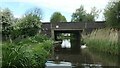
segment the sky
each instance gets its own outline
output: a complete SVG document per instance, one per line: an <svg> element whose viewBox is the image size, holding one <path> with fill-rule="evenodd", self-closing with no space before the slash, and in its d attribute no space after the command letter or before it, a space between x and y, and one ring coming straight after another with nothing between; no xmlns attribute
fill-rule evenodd
<svg viewBox="0 0 120 68"><path fill-rule="evenodd" d="M49 22L50 18L53 13L57 11L60 12L61 12L61 14L65 16L68 22L72 21L71 20L71 16L73 12L82 5L84 6L84 9L87 10L85 11L89 13L90 12L92 7L95 7L99 10L101 10L101 14L100 12L98 19L95 21L100 21L104 20L104 16L103 13L105 8L109 1L110 0L0 0L0 8L4 9L5 8L9 8L12 12L16 18L20 18L24 15L26 11L32 8L36 7L41 8L42 12L42 22Z"/></svg>

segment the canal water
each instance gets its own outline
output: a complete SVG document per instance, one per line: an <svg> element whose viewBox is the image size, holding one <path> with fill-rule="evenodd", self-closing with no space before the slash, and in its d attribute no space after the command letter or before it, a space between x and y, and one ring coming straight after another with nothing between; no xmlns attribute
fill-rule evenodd
<svg viewBox="0 0 120 68"><path fill-rule="evenodd" d="M60 61L69 62L72 64L72 68L119 68L118 65L119 65L118 63L118 59L119 57L118 56L114 56L101 53L99 53L95 51L90 51L88 46L87 48L87 45L83 45L81 46L79 45L78 47L77 42L78 41L74 40L64 39L61 43L57 44L55 44L56 48L55 46L54 51L52 58L51 56L49 59L50 60L56 61L56 60L60 62Z"/></svg>

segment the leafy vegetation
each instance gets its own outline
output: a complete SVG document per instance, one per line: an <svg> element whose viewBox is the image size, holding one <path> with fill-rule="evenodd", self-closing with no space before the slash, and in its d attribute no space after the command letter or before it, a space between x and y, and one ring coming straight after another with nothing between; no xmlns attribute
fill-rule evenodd
<svg viewBox="0 0 120 68"><path fill-rule="evenodd" d="M41 13L40 15L41 12L39 8L35 8L35 9L29 11L20 19L18 19L14 18L13 14L12 13L9 9L0 9L0 14L1 12L0 16L2 17L1 21L2 27L2 39L4 40L8 40L12 39L13 40L19 37L19 38L23 38L24 36L24 38L28 36L33 36L37 34L40 30L41 26L41 20L40 22L41 18Z"/></svg>
<svg viewBox="0 0 120 68"><path fill-rule="evenodd" d="M49 55L50 55L52 47L53 41L49 39L42 35L43 36L37 35L36 35L32 37L29 37L20 41L17 43L3 42L2 47L2 53L3 51L2 56L3 54L2 60L3 58L2 63L2 67L5 68L11 67L14 68L43 68L44 66L44 64Z"/></svg>
<svg viewBox="0 0 120 68"><path fill-rule="evenodd" d="M86 13L86 10L84 10L84 6L81 5L80 8L76 9L75 13L72 14L72 18L71 21L74 22L91 22L95 21L95 17L96 19L98 15L98 13L101 12L94 7L92 8L90 13Z"/></svg>
<svg viewBox="0 0 120 68"><path fill-rule="evenodd" d="M2 38L3 36L2 40L4 40L8 39L11 32L12 26L13 22L14 24L14 19L13 15L9 9L7 8L5 9L0 9L0 14L1 20L0 18L0 23L2 26Z"/></svg>
<svg viewBox="0 0 120 68"><path fill-rule="evenodd" d="M2 17L1 23L2 25L2 35L3 41L1 45L2 46L2 59L1 56L0 57L0 63L3 63L2 64L2 68L43 68L46 60L50 55L52 47L53 41L49 38L45 37L47 36L42 35L39 33L41 28L41 13L40 9L36 8L30 10L20 19L15 19L12 13L9 9L0 9L0 17ZM2 62L1 61L1 58L2 60Z"/></svg>
<svg viewBox="0 0 120 68"><path fill-rule="evenodd" d="M50 22L54 23L61 22L67 22L66 17L65 19L65 15L64 17L60 12L54 12L50 19Z"/></svg>
<svg viewBox="0 0 120 68"><path fill-rule="evenodd" d="M0 67L2 67L2 42L0 40Z"/></svg>
<svg viewBox="0 0 120 68"><path fill-rule="evenodd" d="M120 29L120 1L116 2L109 2L105 10L104 14L107 26L111 28L113 28Z"/></svg>

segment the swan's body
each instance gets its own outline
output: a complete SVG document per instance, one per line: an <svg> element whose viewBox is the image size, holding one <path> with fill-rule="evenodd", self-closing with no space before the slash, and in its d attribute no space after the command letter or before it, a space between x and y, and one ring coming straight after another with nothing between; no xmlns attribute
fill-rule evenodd
<svg viewBox="0 0 120 68"><path fill-rule="evenodd" d="M81 49L83 49L87 47L85 43L84 45L81 45Z"/></svg>
<svg viewBox="0 0 120 68"><path fill-rule="evenodd" d="M64 48L71 48L71 46L70 39L66 39L62 41L61 47Z"/></svg>
<svg viewBox="0 0 120 68"><path fill-rule="evenodd" d="M66 47L65 42L63 39L61 46L63 48L65 48Z"/></svg>

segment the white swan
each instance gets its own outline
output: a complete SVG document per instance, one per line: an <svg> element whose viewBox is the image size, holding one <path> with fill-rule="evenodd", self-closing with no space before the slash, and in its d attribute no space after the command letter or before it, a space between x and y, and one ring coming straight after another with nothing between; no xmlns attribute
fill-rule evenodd
<svg viewBox="0 0 120 68"><path fill-rule="evenodd" d="M84 45L81 45L81 49L83 49L87 47L85 43Z"/></svg>
<svg viewBox="0 0 120 68"><path fill-rule="evenodd" d="M62 41L61 47L64 48L71 48L71 46L70 39L66 39Z"/></svg>
<svg viewBox="0 0 120 68"><path fill-rule="evenodd" d="M66 48L71 48L71 46L70 39L66 40Z"/></svg>
<svg viewBox="0 0 120 68"><path fill-rule="evenodd" d="M61 46L63 48L67 47L65 45L65 40L63 40Z"/></svg>

